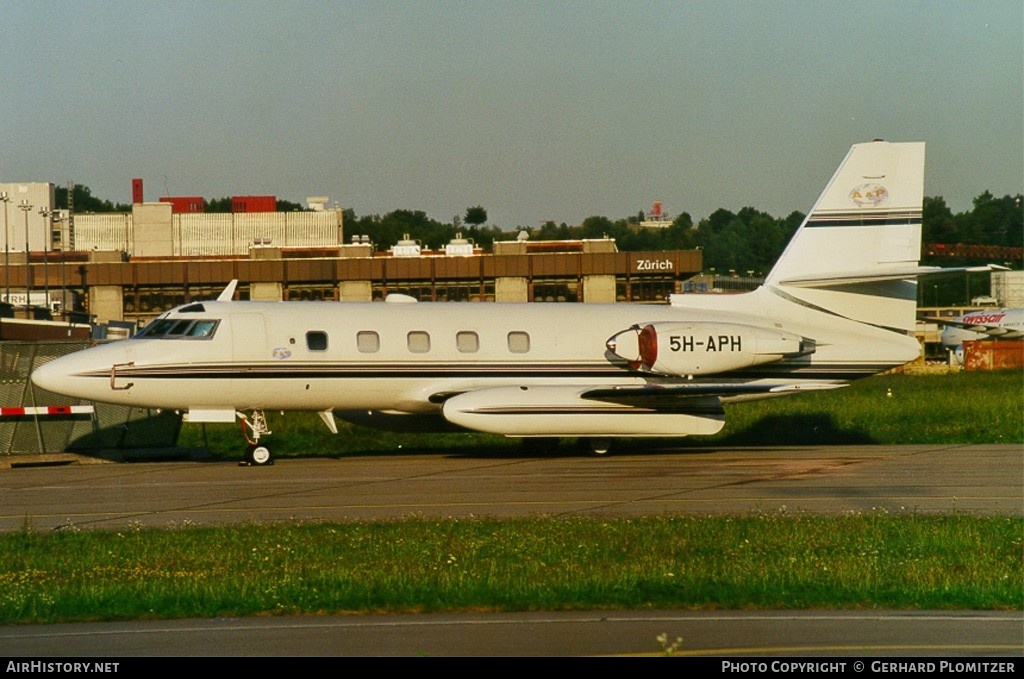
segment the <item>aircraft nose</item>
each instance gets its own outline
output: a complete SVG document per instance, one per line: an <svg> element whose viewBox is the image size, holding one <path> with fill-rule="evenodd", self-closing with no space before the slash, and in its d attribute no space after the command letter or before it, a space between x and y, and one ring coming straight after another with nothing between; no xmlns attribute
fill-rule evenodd
<svg viewBox="0 0 1024 679"><path fill-rule="evenodd" d="M31 381L36 388L56 393L63 393L61 387L67 388L70 377L68 357L60 357L35 368L31 375Z"/></svg>
<svg viewBox="0 0 1024 679"><path fill-rule="evenodd" d="M34 369L31 376L32 383L36 388L61 395L92 400L100 400L109 395L111 366L125 362L125 349L113 343L109 345L95 347L71 353L54 359Z"/></svg>

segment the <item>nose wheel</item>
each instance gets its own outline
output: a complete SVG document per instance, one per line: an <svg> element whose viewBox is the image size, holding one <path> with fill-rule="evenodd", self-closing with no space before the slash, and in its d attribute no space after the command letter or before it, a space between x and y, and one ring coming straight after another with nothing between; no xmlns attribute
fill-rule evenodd
<svg viewBox="0 0 1024 679"><path fill-rule="evenodd" d="M245 461L248 465L257 466L272 464L272 456L268 447L261 444L248 446L245 455Z"/></svg>
<svg viewBox="0 0 1024 679"><path fill-rule="evenodd" d="M270 449L259 441L260 437L273 433L268 428L263 410L254 410L250 418L241 413L236 413L240 420L243 433L248 445L241 466L265 466L273 464L273 457Z"/></svg>

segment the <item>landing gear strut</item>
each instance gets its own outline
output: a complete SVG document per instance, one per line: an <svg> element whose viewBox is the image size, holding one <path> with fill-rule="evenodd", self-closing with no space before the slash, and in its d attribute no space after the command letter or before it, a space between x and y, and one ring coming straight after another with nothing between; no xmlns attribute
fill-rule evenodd
<svg viewBox="0 0 1024 679"><path fill-rule="evenodd" d="M258 443L261 435L268 435L272 433L268 428L263 410L254 410L250 418L241 413L236 413L241 422L243 434L248 444L244 458L240 464L244 466L263 466L273 464L273 459L270 449L265 445Z"/></svg>

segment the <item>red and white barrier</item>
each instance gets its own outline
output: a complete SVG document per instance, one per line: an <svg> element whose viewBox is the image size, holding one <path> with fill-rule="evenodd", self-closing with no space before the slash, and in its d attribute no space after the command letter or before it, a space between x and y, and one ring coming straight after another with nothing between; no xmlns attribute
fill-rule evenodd
<svg viewBox="0 0 1024 679"><path fill-rule="evenodd" d="M45 416L73 415L80 414L92 414L95 410L94 406L88 405L78 405L76 406L50 406L28 407L0 407L0 417L9 416L26 416L30 415Z"/></svg>

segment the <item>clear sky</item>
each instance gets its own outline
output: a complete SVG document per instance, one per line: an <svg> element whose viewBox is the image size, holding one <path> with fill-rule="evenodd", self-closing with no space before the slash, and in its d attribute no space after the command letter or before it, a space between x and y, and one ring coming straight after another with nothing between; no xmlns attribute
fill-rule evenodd
<svg viewBox="0 0 1024 679"><path fill-rule="evenodd" d="M997 196L1024 191L1024 11L1020 0L860 0L856 2L726 0L620 1L537 0L309 2L216 0L206 3L167 1L4 0L0 10L0 181L86 184L98 198L128 203L132 177L142 177L147 201L166 195L273 195L296 203L320 194L361 215L415 208L444 223L480 204L503 230L552 220L576 225L588 216L627 217L660 200L671 217L685 210L697 221L719 208L755 207L779 217L809 209L851 144L874 139L927 142L926 196L943 196L954 211L969 210L973 198L987 189Z"/></svg>

